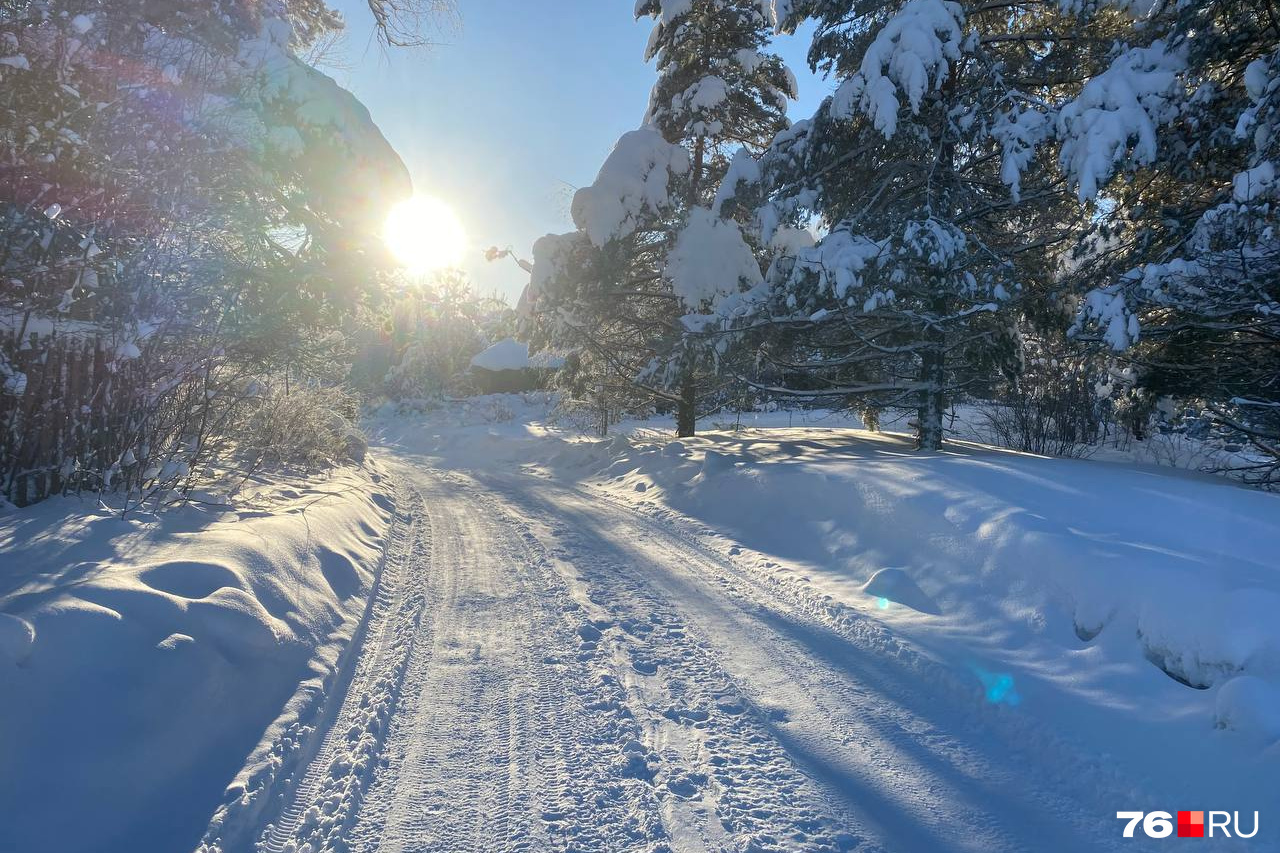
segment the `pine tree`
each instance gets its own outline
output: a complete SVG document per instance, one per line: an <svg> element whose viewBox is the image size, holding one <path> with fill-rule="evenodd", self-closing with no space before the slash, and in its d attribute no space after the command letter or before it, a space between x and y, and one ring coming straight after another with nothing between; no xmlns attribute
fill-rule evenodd
<svg viewBox="0 0 1280 853"><path fill-rule="evenodd" d="M735 152L743 147L758 154L787 123L786 114L788 99L796 97L794 77L778 57L767 52L772 23L760 0L638 0L635 14L656 20L646 52L646 60L654 62L659 77L651 93L645 123L656 128L668 142L684 146L690 151L691 169L685 202L688 207L709 206Z"/></svg>
<svg viewBox="0 0 1280 853"><path fill-rule="evenodd" d="M1280 487L1280 278L1280 239L1277 228L1280 109L1280 10L1273 3L1215 1L1129 8L1128 28L1111 61L1062 111L1058 122L1064 148L1062 165L1084 199L1099 196L1106 202L1075 254L1075 279L1087 291L1075 332L1080 340L1098 339L1138 369L1138 386L1150 396L1171 396L1201 408L1223 429L1250 442L1258 460L1245 466L1245 479L1263 486Z"/></svg>
<svg viewBox="0 0 1280 853"><path fill-rule="evenodd" d="M709 210L737 149L759 152L786 123L786 98L794 96L794 79L779 59L766 52L772 22L758 1L752 0L640 0L636 12L656 19L646 58L654 61L659 73L642 129L624 137L594 185L581 191L574 200L574 216L581 235L544 243L538 260L545 271L534 275L540 311L559 328L561 342L580 349L584 366L598 368L601 389L638 381L677 409L677 433L692 435L696 419L699 349L691 344L682 317L702 307L674 288L670 259L687 227L713 231ZM662 178L662 204L641 205L612 230L613 211L626 200L632 184L648 182L656 175ZM730 271L717 286L736 291L742 281ZM724 220L718 233L731 241L738 226ZM676 266L683 272L690 270L687 259ZM577 263L564 263L565 256L577 256ZM547 255L554 248L558 261Z"/></svg>
<svg viewBox="0 0 1280 853"><path fill-rule="evenodd" d="M770 385L770 392L855 400L872 408L915 405L918 443L922 449L937 449L943 441L943 416L950 395L987 384L1002 371L1017 370L1016 301L1028 289L1045 287L1052 271L1045 258L1069 239L1080 214L1036 145L1050 130L1048 100L1073 79L1082 56L1076 38L1059 39L1062 22L1055 10L1036 3L992 4L921 0L891 6L864 0L795 3L786 28L811 15L819 21L810 60L834 71L840 86L812 119L779 136L761 162L761 190L768 200L758 215L759 242L779 247L770 271L769 294L746 319L747 326L769 325L760 352L769 373L787 380ZM787 227L806 224L815 215L827 232L815 247L797 246Z"/></svg>

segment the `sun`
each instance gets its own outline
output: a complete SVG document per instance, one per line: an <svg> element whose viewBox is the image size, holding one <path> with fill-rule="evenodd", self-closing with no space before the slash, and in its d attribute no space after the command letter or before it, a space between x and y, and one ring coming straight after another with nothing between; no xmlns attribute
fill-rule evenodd
<svg viewBox="0 0 1280 853"><path fill-rule="evenodd" d="M467 244L466 232L451 208L438 198L415 196L394 206L386 221L383 234L384 241L396 259L414 274L422 274L445 268L457 266L462 260Z"/></svg>

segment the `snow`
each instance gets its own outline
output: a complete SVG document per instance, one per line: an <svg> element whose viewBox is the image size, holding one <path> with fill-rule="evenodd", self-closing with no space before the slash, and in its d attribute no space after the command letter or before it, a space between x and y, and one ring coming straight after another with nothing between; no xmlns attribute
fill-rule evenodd
<svg viewBox="0 0 1280 853"><path fill-rule="evenodd" d="M631 421L606 441L580 438L547 425L549 397L507 397L467 402L469 412L501 407L503 419L463 417L456 408L382 421L383 441L412 464L444 472L450 488L505 505L526 540L544 542L579 590L577 602L608 602L626 614L592 614L586 642L611 646L641 686L640 700L617 698L636 719L648 719L647 698L678 696L682 654L630 646L630 610L630 596L644 592L644 612L663 613L674 601L682 632L694 632L742 697L786 719L787 737L765 734L759 745L783 744L783 765L821 748L827 802L852 809L838 824L884 849L1112 849L1110 818L1117 808L1168 808L1171 802L1230 802L1241 810L1265 809L1280 779L1280 648L1277 498L1218 479L1136 465L1037 457L958 442L939 454L916 454L906 436L851 430L843 418L815 412L744 414L744 427L670 441L670 420ZM858 804L890 792L907 798L921 791L932 809L957 797L978 814L924 840L913 834L933 820L909 806L905 818L868 827ZM649 773L681 790L729 735L712 715L714 738L686 751L661 747L678 729L639 739ZM903 734L906 719L866 750L847 750L850 720L895 719L907 690L929 711L924 743ZM1039 837L1045 821L1071 814L1107 816L1097 838ZM957 776L941 782L905 756L919 749L927 766L947 755L958 761ZM769 775L721 785L760 796ZM793 613L821 614L823 629L793 627ZM855 654L837 638L857 635L875 641ZM1039 804L1024 826L1017 801L1026 795ZM826 691L856 670L857 692ZM615 564L636 580L603 587ZM804 638L797 648L776 640L775 630ZM688 708L679 697L658 707Z"/></svg>
<svg viewBox="0 0 1280 853"><path fill-rule="evenodd" d="M671 179L685 174L690 167L688 154L682 147L668 143L655 128L645 127L624 134L602 166L594 184L576 192L572 205L572 214L575 225L587 234L593 244L600 247L613 240L629 236L649 218L659 216L671 206Z"/></svg>
<svg viewBox="0 0 1280 853"><path fill-rule="evenodd" d="M807 229L783 226L774 230L770 243L770 248L778 255L795 257L802 251L812 248L816 242L813 233Z"/></svg>
<svg viewBox="0 0 1280 853"><path fill-rule="evenodd" d="M719 217L725 203L734 198L742 185L752 187L760 183L761 176L758 162L748 149L742 147L735 154L718 188L711 211Z"/></svg>
<svg viewBox="0 0 1280 853"><path fill-rule="evenodd" d="M779 851L850 848L855 838L881 849L1112 850L1111 812L1226 800L1241 811L1262 808L1280 780L1280 576L1271 557L1280 541L1279 498L1216 480L1121 464L1042 458L958 442L941 454L916 454L905 436L866 433L825 412L746 413L743 428L670 441L670 420L630 422L605 441L586 439L548 425L556 397L542 393L383 409L369 424L383 446L379 456L416 497L396 501L418 525L388 531L388 487L359 474L262 488L257 511L220 504L137 521L93 515L65 500L0 520L0 542L23 568L0 600L0 725L25 732L0 793L22 818L0 827L0 846L18 849L189 849L213 812L202 850L305 849L425 848L429 839L520 825L582 849L634 849L716 836L731 850L771 837ZM370 599L375 563L385 584Z"/></svg>
<svg viewBox="0 0 1280 853"><path fill-rule="evenodd" d="M728 100L730 94L727 82L722 78L712 75L701 79L688 88L679 98L679 105L674 105L692 112L712 110L718 107Z"/></svg>
<svg viewBox="0 0 1280 853"><path fill-rule="evenodd" d="M213 495L197 495L204 503L125 517L67 497L0 518L0 730L23 735L6 739L0 798L6 805L0 828L0 849L78 851L111 849L192 850L228 787L251 795L249 782L280 762L272 744L290 727L303 726L342 649L361 619L389 521L391 501L379 474L351 469L325 477L279 479L248 485L232 505Z"/></svg>
<svg viewBox="0 0 1280 853"><path fill-rule="evenodd" d="M694 0L662 0L661 7L660 21L664 26L672 24L677 19L687 15L693 10Z"/></svg>
<svg viewBox="0 0 1280 853"><path fill-rule="evenodd" d="M471 366L493 371L527 369L530 365L529 348L528 344L508 338L494 344L475 356L471 360Z"/></svg>
<svg viewBox="0 0 1280 853"><path fill-rule="evenodd" d="M1273 77L1271 71L1271 63L1264 59L1256 59L1246 67L1244 78L1248 95L1253 101L1258 102L1264 99L1270 91L1273 85Z"/></svg>
<svg viewBox="0 0 1280 853"><path fill-rule="evenodd" d="M690 456L674 459L639 442L624 457L612 459L603 483L620 500L645 481L645 500L694 520L735 545L813 579L822 591L862 611L869 608L957 668L970 659L984 660L986 670L1013 673L1027 705L1057 730L1080 737L1090 750L1114 752L1122 770L1137 774L1160 772L1162 743L1179 742L1197 756L1203 777L1168 768L1177 783L1205 798L1234 791L1256 803L1248 783L1277 782L1275 764L1253 752L1255 743L1278 744L1280 711L1280 576L1272 556L1280 542L1279 499L1221 482L1102 463L1039 458L963 445L935 458L915 456L898 437L831 430L770 430L683 440ZM700 475L699 458L711 453L747 461L713 478ZM1214 725L1245 733L1240 737L1215 737ZM882 609L878 597L907 607Z"/></svg>
<svg viewBox="0 0 1280 853"><path fill-rule="evenodd" d="M552 425L556 396L539 393L384 406L369 421L382 467L305 481L264 483L233 508L211 494L187 509L124 520L64 499L0 518L0 549L13 567L0 588L0 728L25 734L9 751L0 797L18 818L0 823L0 849L192 849L209 821L200 850L429 848L432 839L546 832L573 849L693 849L713 837L721 849L844 849L1120 850L1111 814L1207 801L1263 811L1280 780L1280 569L1280 498L1212 478L1136 465L1037 457L956 441L941 453L917 454L906 436L865 432L844 416L816 411L744 413L741 430L703 421L699 436L672 441L670 419L627 422L607 440L588 439Z"/></svg>
<svg viewBox="0 0 1280 853"><path fill-rule="evenodd" d="M1238 202L1245 203L1254 201L1264 195L1272 189L1275 181L1275 165L1270 161L1264 161L1253 168L1237 174L1233 180L1233 197Z"/></svg>
<svg viewBox="0 0 1280 853"><path fill-rule="evenodd" d="M575 268L575 261L584 248L590 248L590 240L580 232L571 232L564 234L547 234L537 240L533 247L533 266L529 284L522 295L519 304L519 312L526 315L533 310L539 298L550 289L568 272Z"/></svg>
<svg viewBox="0 0 1280 853"><path fill-rule="evenodd" d="M906 570L892 567L876 571L861 589L864 593L878 599L877 606L882 609L888 609L889 605L894 603L903 605L923 613L937 615L941 613L936 602L915 583Z"/></svg>
<svg viewBox="0 0 1280 853"><path fill-rule="evenodd" d="M1123 291L1118 286L1091 290L1087 293L1075 322L1069 331L1073 335L1081 333L1087 325L1095 325L1102 330L1102 339L1115 351L1120 352L1135 344L1140 335L1140 324L1137 314L1129 310ZM1140 271L1129 275L1141 275Z"/></svg>
<svg viewBox="0 0 1280 853"><path fill-rule="evenodd" d="M1023 172L1031 161L1038 145L1046 140L1052 132L1053 124L1045 113L1030 109L1016 109L999 112L991 134L1002 146L1001 180L1010 188L1012 197L1016 201L1020 198L1021 180Z"/></svg>
<svg viewBox="0 0 1280 853"><path fill-rule="evenodd" d="M35 638L35 627L28 621L19 617L0 612L0 666L8 665L17 666L24 665L29 657Z"/></svg>
<svg viewBox="0 0 1280 853"><path fill-rule="evenodd" d="M1264 747L1280 742L1280 688L1255 676L1243 675L1234 678L1224 684L1218 692L1216 706L1216 725L1220 728L1234 732Z"/></svg>
<svg viewBox="0 0 1280 853"><path fill-rule="evenodd" d="M913 113L918 113L924 95L944 83L949 76L951 63L960 59L961 28L964 18L962 6L948 0L910 0L883 26L865 52L859 71L837 88L832 105L833 116L849 117L856 108L871 118L874 127L890 139L896 132L901 103L900 94L905 97Z"/></svg>
<svg viewBox="0 0 1280 853"><path fill-rule="evenodd" d="M673 291L687 307L695 310L713 305L720 298L761 284L763 280L757 260L734 222L723 220L706 208L696 208L690 212L689 221L679 235L668 257L665 273L671 282Z"/></svg>
<svg viewBox="0 0 1280 853"><path fill-rule="evenodd" d="M4 354L0 352L0 393L20 396L25 392L28 380L26 374L16 369Z"/></svg>
<svg viewBox="0 0 1280 853"><path fill-rule="evenodd" d="M844 300L851 292L863 288L862 272L870 265L883 262L886 250L884 244L853 233L846 228L836 228L812 248L799 250L796 255L796 263L791 276L792 283L800 281L807 275L816 275L818 290Z"/></svg>
<svg viewBox="0 0 1280 853"><path fill-rule="evenodd" d="M1062 107L1057 116L1057 133L1062 142L1060 165L1077 189L1081 201L1092 199L1121 163L1139 166L1151 163L1157 154L1157 128L1171 122L1177 116L1181 82L1180 77L1186 66L1185 58L1178 52L1168 50L1162 41L1156 40L1148 47L1132 48L1121 53L1104 72L1088 81L1079 95Z"/></svg>

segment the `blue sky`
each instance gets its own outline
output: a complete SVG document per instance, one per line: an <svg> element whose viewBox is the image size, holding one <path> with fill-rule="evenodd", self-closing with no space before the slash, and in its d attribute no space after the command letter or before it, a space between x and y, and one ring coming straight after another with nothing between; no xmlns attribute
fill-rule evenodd
<svg viewBox="0 0 1280 853"><path fill-rule="evenodd" d="M460 0L460 24L445 44L426 49L382 51L372 40L368 9L363 0L335 0L348 22L345 70L325 69L362 100L410 169L417 193L440 197L455 209L473 242L466 268L479 292L517 296L525 277L510 261L489 266L478 255L488 245L511 246L525 257L537 236L572 228L567 209L574 188L590 183L619 135L640 125L654 78L653 66L643 63L643 51L653 22L632 20L633 0ZM801 97L792 110L793 118L813 113L829 86L808 74L804 59L808 41L803 34L779 40L776 49L798 75Z"/></svg>

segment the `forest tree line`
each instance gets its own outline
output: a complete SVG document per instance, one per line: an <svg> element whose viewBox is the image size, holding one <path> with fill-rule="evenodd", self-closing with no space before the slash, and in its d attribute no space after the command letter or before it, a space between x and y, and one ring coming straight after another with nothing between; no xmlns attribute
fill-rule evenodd
<svg viewBox="0 0 1280 853"><path fill-rule="evenodd" d="M647 110L572 203L573 230L537 241L520 310L524 336L570 355L557 380L565 396L605 415L671 411L683 436L709 411L762 404L854 408L873 428L884 411L912 410L918 447L936 450L946 438L946 411L964 401L988 402L1009 445L1065 453L1114 426L1140 438L1156 409L1198 435L1249 448L1238 474L1262 487L1280 484L1280 312L1275 223L1280 10L1266 0L1000 0L639 0L633 12L654 22L645 58L658 74ZM0 0L0 497L21 505L68 491L164 495L222 464L322 463L360 454L353 386L398 396L442 394L476 348L515 329L509 312L448 278L407 289L379 234L388 208L411 191L407 171L359 101L313 67L343 23L321 0ZM386 47L424 45L446 5L438 0L368 0L372 24ZM832 91L811 118L789 119L796 79L773 50L807 21L815 24L808 60ZM387 363L369 371L371 336L390 349Z"/></svg>
<svg viewBox="0 0 1280 853"><path fill-rule="evenodd" d="M691 434L697 416L743 396L857 408L870 425L884 409L911 409L919 448L939 448L948 407L964 399L996 402L1024 441L1032 427L1042 433L1034 449L1088 444L1110 419L1140 437L1158 405L1205 433L1251 448L1242 476L1262 486L1280 483L1280 286L1277 282L1275 159L1280 8L1251 0L905 0L639 0L635 13L655 19L648 55L659 75L642 128L623 136L592 184L573 198L574 231L539 240L526 305L535 337L576 352L565 385L624 411L653 401L676 412L679 434ZM791 123L785 113L795 82L770 47L806 21L816 22L808 62L828 77L833 91L812 117Z"/></svg>

